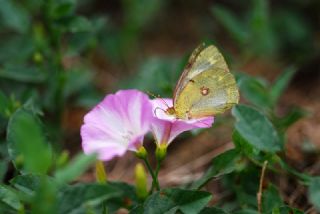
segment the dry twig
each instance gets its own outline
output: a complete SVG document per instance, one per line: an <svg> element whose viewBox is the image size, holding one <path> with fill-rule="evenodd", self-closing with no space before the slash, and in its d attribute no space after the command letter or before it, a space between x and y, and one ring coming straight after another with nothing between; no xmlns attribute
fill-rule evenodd
<svg viewBox="0 0 320 214"><path fill-rule="evenodd" d="M257 194L258 211L261 214L262 212L262 195L263 183L265 174L266 166L267 168L268 161L264 161L262 169L261 174L259 185L259 190Z"/></svg>

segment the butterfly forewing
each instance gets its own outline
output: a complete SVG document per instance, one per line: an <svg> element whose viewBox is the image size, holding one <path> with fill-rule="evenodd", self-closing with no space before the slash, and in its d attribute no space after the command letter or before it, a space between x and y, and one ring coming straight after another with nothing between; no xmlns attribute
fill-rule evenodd
<svg viewBox="0 0 320 214"><path fill-rule="evenodd" d="M180 94L184 88L188 83L190 81L196 76L200 74L204 71L210 68L219 68L228 71L228 68L226 63L222 55L215 46L211 45L205 48L203 47L205 46L201 45L191 54L191 56L189 59L188 63L176 86L174 93L174 103L176 103L178 98Z"/></svg>
<svg viewBox="0 0 320 214"><path fill-rule="evenodd" d="M222 55L215 46L211 46L199 51L197 48L191 56L189 62L179 80L175 90L174 99L174 107L177 118L185 119L198 118L215 115L221 113L230 108L235 104L238 103L239 97L239 93L234 76L230 73L226 63Z"/></svg>

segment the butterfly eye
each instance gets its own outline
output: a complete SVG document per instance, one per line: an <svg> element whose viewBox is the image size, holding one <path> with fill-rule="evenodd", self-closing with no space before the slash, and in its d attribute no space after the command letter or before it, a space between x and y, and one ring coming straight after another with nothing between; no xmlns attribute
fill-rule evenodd
<svg viewBox="0 0 320 214"><path fill-rule="evenodd" d="M209 88L202 86L200 89L200 91L201 95L205 96L209 94L210 91Z"/></svg>

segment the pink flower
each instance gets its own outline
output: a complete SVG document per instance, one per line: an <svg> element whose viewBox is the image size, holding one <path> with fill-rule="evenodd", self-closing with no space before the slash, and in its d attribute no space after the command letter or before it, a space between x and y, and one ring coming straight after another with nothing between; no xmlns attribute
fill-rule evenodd
<svg viewBox="0 0 320 214"><path fill-rule="evenodd" d="M153 108L153 113L155 118L152 123L151 127L153 134L156 139L158 146L164 144L169 145L173 140L173 139L183 132L186 131L199 128L207 128L211 127L211 126L214 121L214 117L206 117L198 119L194 119L186 120L177 119L174 115L170 115L165 112L167 108L173 106L172 99L155 99L151 101Z"/></svg>
<svg viewBox="0 0 320 214"><path fill-rule="evenodd" d="M136 151L142 146L143 138L144 136L150 129L151 122L153 118L151 105L148 96L137 90L121 90L114 94L108 95L84 117L84 123L81 128L82 145L83 149L86 154L97 153L99 159L107 161L116 156L122 156L127 150Z"/></svg>

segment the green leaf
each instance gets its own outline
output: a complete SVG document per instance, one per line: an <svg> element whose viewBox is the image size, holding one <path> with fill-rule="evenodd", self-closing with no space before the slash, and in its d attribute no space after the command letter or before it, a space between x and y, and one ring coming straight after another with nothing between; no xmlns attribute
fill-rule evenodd
<svg viewBox="0 0 320 214"><path fill-rule="evenodd" d="M39 185L35 190L34 194L31 200L31 207L32 213L39 214L43 213L50 214L56 214L57 206L57 197L58 199L57 193L58 189L56 184L51 181L51 178L45 176L41 176L39 182L40 180Z"/></svg>
<svg viewBox="0 0 320 214"><path fill-rule="evenodd" d="M97 89L91 86L83 89L82 89L80 94L78 94L74 104L77 106L78 106L89 109L91 108L101 101L103 98L104 97L102 93L97 90Z"/></svg>
<svg viewBox="0 0 320 214"><path fill-rule="evenodd" d="M94 163L96 159L96 155L91 155L79 154L66 166L56 171L55 176L55 177L59 183L67 183L77 178L89 168L90 165Z"/></svg>
<svg viewBox="0 0 320 214"><path fill-rule="evenodd" d="M278 208L274 208L272 212L270 213L275 214L289 214L287 213L294 214L304 214L304 212L295 208L294 208L287 206L282 206Z"/></svg>
<svg viewBox="0 0 320 214"><path fill-rule="evenodd" d="M67 30L72 33L87 32L92 30L92 25L90 21L85 17L81 16L75 16L77 17L73 17L67 24L68 25L67 28L68 28Z"/></svg>
<svg viewBox="0 0 320 214"><path fill-rule="evenodd" d="M256 194L259 187L259 181L260 177L261 169L256 167L256 165L251 164L247 164L245 168L242 170L236 173L229 174L229 175L224 177L223 184L224 188L231 192L235 196L235 200L234 198L231 203L234 203L233 207L235 207L233 209L238 206L249 208L256 208L257 204Z"/></svg>
<svg viewBox="0 0 320 214"><path fill-rule="evenodd" d="M304 14L299 12L294 9L284 10L273 11L272 18L274 31L277 32L277 36L279 40L279 45L281 49L282 54L290 61L299 64L305 62L314 52L315 48L312 41L313 34L313 30L307 19L307 18Z"/></svg>
<svg viewBox="0 0 320 214"><path fill-rule="evenodd" d="M15 191L14 191L8 187L4 185L0 185L0 201L5 204L16 210L19 210L22 206L22 205L20 201L18 196Z"/></svg>
<svg viewBox="0 0 320 214"><path fill-rule="evenodd" d="M259 155L259 150L255 149L252 145L248 143L248 141L243 138L239 133L238 131L234 130L233 134L232 135L232 140L236 148L242 152L244 154L250 157L254 155Z"/></svg>
<svg viewBox="0 0 320 214"><path fill-rule="evenodd" d="M2 160L0 163L0 181L1 183L4 179L6 175L8 168L9 163L8 162L6 159L5 161L3 157ZM2 149L1 146L0 149Z"/></svg>
<svg viewBox="0 0 320 214"><path fill-rule="evenodd" d="M74 11L76 7L76 0L55 0L57 1L53 1L50 6L51 6L50 9L51 9L50 14L54 19L58 19L66 16L70 16Z"/></svg>
<svg viewBox="0 0 320 214"><path fill-rule="evenodd" d="M76 185L67 187L62 190L59 195L58 204L58 212L56 213L63 214L82 214L86 213L86 210L90 209L102 204L105 201L120 196L122 193L111 185L105 184L78 184Z"/></svg>
<svg viewBox="0 0 320 214"><path fill-rule="evenodd" d="M211 7L211 11L213 15L214 15L218 22L220 22L223 26L233 38L233 39L241 45L244 45L247 41L248 37L248 33L245 25L240 22L239 18L235 16L235 15L225 8L221 6L216 6L212 8Z"/></svg>
<svg viewBox="0 0 320 214"><path fill-rule="evenodd" d="M140 204L134 207L130 210L129 214L143 214L144 213L144 209L142 204Z"/></svg>
<svg viewBox="0 0 320 214"><path fill-rule="evenodd" d="M267 86L267 85L263 80L245 75L241 75L239 79L238 78L238 83L242 96L247 100L258 107L264 109L271 108L272 104L272 103Z"/></svg>
<svg viewBox="0 0 320 214"><path fill-rule="evenodd" d="M50 186L58 186L56 181L51 177L45 175L25 174L26 175L21 175L17 176L10 180L10 184L17 189L22 192L28 195L34 195L36 191L40 188L41 184L41 183L44 179L47 183L50 182Z"/></svg>
<svg viewBox="0 0 320 214"><path fill-rule="evenodd" d="M7 108L8 110L9 108L10 101L9 100L1 90L0 91L0 116L5 117L6 115Z"/></svg>
<svg viewBox="0 0 320 214"><path fill-rule="evenodd" d="M7 64L24 63L31 58L31 57L34 53L35 49L34 44L30 35L18 35L9 34L10 36L5 37L3 36L2 40L0 42L0 63L4 65Z"/></svg>
<svg viewBox="0 0 320 214"><path fill-rule="evenodd" d="M129 37L133 30L139 30L141 29L153 19L160 10L163 4L163 1L159 0L122 0L124 13L125 15L125 20L124 33L123 31L124 37L126 33ZM127 32L130 31L131 29L131 32Z"/></svg>
<svg viewBox="0 0 320 214"><path fill-rule="evenodd" d="M30 18L28 13L26 9L20 5L16 4L15 1L1 0L0 1L0 5L1 5L0 9L0 13L1 21L4 25L20 33L26 33L30 25Z"/></svg>
<svg viewBox="0 0 320 214"><path fill-rule="evenodd" d="M183 214L190 214L199 213L206 205L210 201L211 197L212 197L210 193L201 191L184 190L184 189L173 188L171 189L165 189L160 191L153 194L147 198L144 204L144 213L153 214L176 213L172 211L180 210Z"/></svg>
<svg viewBox="0 0 320 214"><path fill-rule="evenodd" d="M239 151L235 149L232 149L220 154L211 161L211 165L210 167L203 176L192 185L192 188L196 188L199 189L202 187L212 179L223 175L228 174L241 167L241 162L240 164L241 157Z"/></svg>
<svg viewBox="0 0 320 214"><path fill-rule="evenodd" d="M90 85L92 80L92 73L88 72L88 70L81 68L80 69L76 68L77 69L69 70L65 75L65 81L64 94L65 98L67 98L78 93L82 91L85 87Z"/></svg>
<svg viewBox="0 0 320 214"><path fill-rule="evenodd" d="M253 0L252 3L252 7L249 12L250 28L250 35L251 39L250 43L251 47L255 52L256 54L265 55L269 55L274 53L277 47L277 41L274 34L270 21L269 8L269 2L264 0Z"/></svg>
<svg viewBox="0 0 320 214"><path fill-rule="evenodd" d="M45 81L47 76L46 77L46 73L45 73L39 69L34 67L30 67L18 65L8 65L4 68L0 70L0 77L3 78L20 82L29 83L41 83Z"/></svg>
<svg viewBox="0 0 320 214"><path fill-rule="evenodd" d="M279 163L281 167L289 173L295 176L306 185L309 185L312 180L313 177L305 173L298 172L298 171L290 166L283 160L279 157L275 155L273 158L275 161Z"/></svg>
<svg viewBox="0 0 320 214"><path fill-rule="evenodd" d="M284 204L280 196L278 191L274 185L270 184L269 185L267 189L263 191L262 196L262 209L263 211L268 213L272 211L272 210L276 208L284 205Z"/></svg>
<svg viewBox="0 0 320 214"><path fill-rule="evenodd" d="M111 213L115 213L119 208L124 207L133 206L137 205L140 201L136 194L136 188L133 186L123 182L112 182L108 181L108 185L109 185L117 189L120 193L119 197L116 197L111 199L106 202L105 203L106 207L107 207L109 212ZM141 208L137 207L134 213L140 210L140 209Z"/></svg>
<svg viewBox="0 0 320 214"><path fill-rule="evenodd" d="M255 210L249 209L245 209L238 211L234 212L234 214L259 214L259 212Z"/></svg>
<svg viewBox="0 0 320 214"><path fill-rule="evenodd" d="M46 173L51 165L52 161L52 152L51 148L47 142L40 123L37 117L30 112L24 109L25 108L20 108L13 114L9 121L7 129L7 139L10 158L18 169L23 165L23 169L28 172L39 173Z"/></svg>
<svg viewBox="0 0 320 214"><path fill-rule="evenodd" d="M291 67L287 69L282 73L281 73L277 79L272 85L272 87L270 93L271 99L274 105L276 104L279 98L287 87L296 71L297 71L295 68Z"/></svg>
<svg viewBox="0 0 320 214"><path fill-rule="evenodd" d="M268 120L266 116L261 113L253 108L245 105L238 105L232 108L232 114L236 119L235 129L246 141L257 149L267 152L276 152L281 150L281 146L279 137L277 132L270 121Z"/></svg>
<svg viewBox="0 0 320 214"><path fill-rule="evenodd" d="M143 91L150 91L156 95L160 94L162 96L171 96L172 92L172 87L176 81L177 73L181 71L178 69L180 60L173 58L174 59L162 58L150 58L143 63L138 70L137 74L131 78L124 81L120 86L122 88L137 88Z"/></svg>
<svg viewBox="0 0 320 214"><path fill-rule="evenodd" d="M200 213L201 214L229 214L223 210L219 208L213 207L207 207L203 209Z"/></svg>
<svg viewBox="0 0 320 214"><path fill-rule="evenodd" d="M312 179L308 190L308 194L311 202L320 213L320 177L316 177Z"/></svg>
<svg viewBox="0 0 320 214"><path fill-rule="evenodd" d="M68 35L68 46L66 52L65 50L65 55L68 56L77 56L83 53L87 53L92 49L96 48L96 46L98 43L98 38L96 38L97 36L92 31L86 32L87 31L81 32L82 31Z"/></svg>
<svg viewBox="0 0 320 214"><path fill-rule="evenodd" d="M281 118L277 118L274 122L275 125L281 130L285 130L295 123L296 122L302 118L308 115L308 112L300 108L296 107L295 107L291 109L290 110L285 116Z"/></svg>

